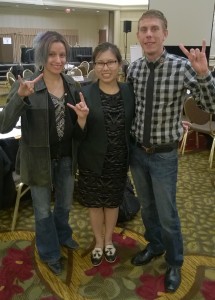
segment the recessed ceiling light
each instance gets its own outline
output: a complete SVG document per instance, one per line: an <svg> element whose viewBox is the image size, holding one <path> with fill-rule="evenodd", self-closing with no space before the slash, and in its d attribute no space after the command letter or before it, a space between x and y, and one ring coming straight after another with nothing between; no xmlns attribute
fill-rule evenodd
<svg viewBox="0 0 215 300"><path fill-rule="evenodd" d="M70 13L71 11L71 9L70 8L66 8L65 11L66 13Z"/></svg>

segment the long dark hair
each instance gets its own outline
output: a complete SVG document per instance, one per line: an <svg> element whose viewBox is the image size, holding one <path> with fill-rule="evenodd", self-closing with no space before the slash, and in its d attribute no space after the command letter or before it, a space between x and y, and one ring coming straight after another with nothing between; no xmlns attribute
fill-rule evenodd
<svg viewBox="0 0 215 300"><path fill-rule="evenodd" d="M118 62L120 63L122 62L122 58L119 48L115 45L111 43L107 42L106 42L99 44L94 50L92 56L93 63L95 63L96 59L97 56L102 53L108 50L109 50L115 55Z"/></svg>

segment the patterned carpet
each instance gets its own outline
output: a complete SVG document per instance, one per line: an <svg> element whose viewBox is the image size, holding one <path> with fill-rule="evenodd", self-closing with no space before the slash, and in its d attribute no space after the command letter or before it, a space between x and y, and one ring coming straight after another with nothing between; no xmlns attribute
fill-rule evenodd
<svg viewBox="0 0 215 300"><path fill-rule="evenodd" d="M104 262L97 268L93 268L90 262L90 252L86 250L93 241L87 210L74 201L70 218L70 222L74 229L75 239L80 243L80 250L72 252L62 248L62 253L64 265L64 273L58 277L54 276L38 258L34 245L34 219L30 200L22 200L15 232L9 232L12 210L0 211L1 228L0 239L0 255L1 259L0 278L0 300L54 300L58 299L69 300L84 300L88 299L99 300L134 300L138 299L147 300L164 299L175 300L215 300L215 294L215 167L211 171L208 167L208 151L185 153L179 160L179 170L177 200L184 240L185 262L182 269L182 284L175 294L164 294L163 283L165 268L165 262L163 256L144 267L133 267L130 263L131 256L145 246L146 242L142 236L144 230L139 214L131 221L116 228L114 235L114 241L117 247L119 259L111 265ZM126 227L123 232L121 227Z"/></svg>

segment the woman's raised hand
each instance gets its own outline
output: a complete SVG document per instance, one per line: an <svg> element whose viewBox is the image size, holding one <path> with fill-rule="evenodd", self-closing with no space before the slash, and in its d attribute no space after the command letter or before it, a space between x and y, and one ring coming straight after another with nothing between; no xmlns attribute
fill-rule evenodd
<svg viewBox="0 0 215 300"><path fill-rule="evenodd" d="M85 127L87 116L89 112L89 109L85 102L83 94L80 92L79 94L80 98L80 102L75 105L75 106L69 103L66 104L75 111L77 115L77 121L79 125L82 129Z"/></svg>
<svg viewBox="0 0 215 300"><path fill-rule="evenodd" d="M80 102L75 105L75 106L69 103L67 103L68 106L74 110L79 118L86 118L89 112L89 109L85 102L83 94L80 92L79 94L80 98Z"/></svg>
<svg viewBox="0 0 215 300"><path fill-rule="evenodd" d="M35 83L39 81L43 76L43 74L40 74L39 76L34 79L30 81L26 81L22 79L20 75L18 76L18 80L20 84L18 91L18 95L21 97L26 97L34 93L34 87Z"/></svg>

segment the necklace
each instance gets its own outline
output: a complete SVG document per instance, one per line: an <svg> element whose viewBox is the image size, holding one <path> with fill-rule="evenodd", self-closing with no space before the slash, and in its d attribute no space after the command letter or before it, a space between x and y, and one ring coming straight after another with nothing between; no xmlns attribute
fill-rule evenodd
<svg viewBox="0 0 215 300"><path fill-rule="evenodd" d="M62 98L65 92L64 89L63 81L61 77L57 80L53 81L45 80L46 85L49 93L56 97L60 99Z"/></svg>

